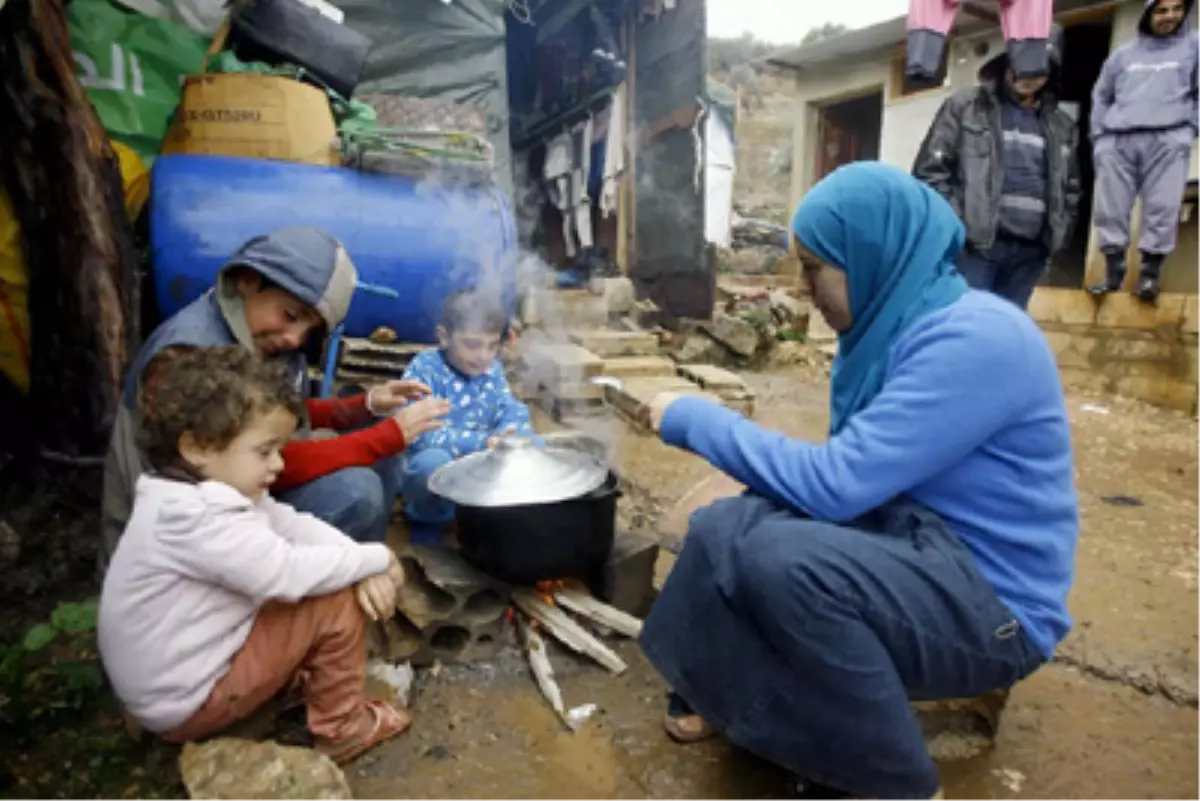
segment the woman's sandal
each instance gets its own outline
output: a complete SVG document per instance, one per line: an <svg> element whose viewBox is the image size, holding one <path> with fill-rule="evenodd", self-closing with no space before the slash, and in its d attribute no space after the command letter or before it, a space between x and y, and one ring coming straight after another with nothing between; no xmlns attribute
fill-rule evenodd
<svg viewBox="0 0 1200 801"><path fill-rule="evenodd" d="M336 743L319 737L316 748L339 764L344 764L351 761L377 745L400 734L408 728L412 718L406 710L396 708L380 700L367 700L366 709L372 718L369 729L360 735Z"/></svg>
<svg viewBox="0 0 1200 801"><path fill-rule="evenodd" d="M717 734L716 729L693 710L682 697L672 691L668 696L668 709L664 719L664 727L669 737L678 743L685 744L695 743L711 738Z"/></svg>

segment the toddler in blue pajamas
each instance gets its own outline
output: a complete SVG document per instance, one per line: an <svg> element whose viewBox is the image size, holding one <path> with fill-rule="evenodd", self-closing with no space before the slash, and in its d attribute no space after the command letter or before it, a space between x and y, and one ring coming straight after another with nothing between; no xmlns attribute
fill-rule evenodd
<svg viewBox="0 0 1200 801"><path fill-rule="evenodd" d="M401 491L414 545L439 541L441 528L453 518L453 503L428 491L428 478L438 468L455 459L493 446L499 437L511 434L533 436L529 409L513 396L498 356L507 322L500 305L476 290L460 290L446 300L437 332L439 348L416 355L406 370L403 378L422 382L430 388L433 396L449 400L452 407L443 427L423 434L405 450Z"/></svg>

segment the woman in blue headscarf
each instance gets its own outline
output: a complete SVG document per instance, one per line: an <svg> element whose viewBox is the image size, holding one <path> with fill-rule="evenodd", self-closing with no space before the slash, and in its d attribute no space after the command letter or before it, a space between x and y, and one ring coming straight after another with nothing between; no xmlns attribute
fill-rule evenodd
<svg viewBox="0 0 1200 801"><path fill-rule="evenodd" d="M832 377L830 436L823 445L791 439L699 397L662 396L652 406L652 419L665 442L689 450L749 487L744 495L718 501L692 515L684 548L645 625L642 647L673 689L666 726L676 740L693 741L718 731L742 746L797 773L813 795L840 793L883 798L930 798L941 788L909 699L967 697L1010 687L1050 658L1070 627L1065 601L1072 582L1078 518L1067 417L1055 361L1040 331L1016 305L968 288L953 266L964 240L963 227L946 201L901 170L875 163L857 163L835 171L804 197L792 221L793 241L817 309L839 336Z"/></svg>

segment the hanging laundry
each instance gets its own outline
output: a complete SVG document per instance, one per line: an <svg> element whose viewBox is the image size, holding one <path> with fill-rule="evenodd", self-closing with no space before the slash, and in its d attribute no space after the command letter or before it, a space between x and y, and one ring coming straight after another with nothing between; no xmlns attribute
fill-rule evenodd
<svg viewBox="0 0 1200 801"><path fill-rule="evenodd" d="M1049 37L1053 16L1052 0L997 0L1000 7L1000 17L1010 64L1017 78L1039 77L1049 73ZM946 38L953 24L959 0L910 0L907 28L907 55L906 72L909 77L930 81L936 78L946 44Z"/></svg>
<svg viewBox="0 0 1200 801"><path fill-rule="evenodd" d="M646 18L653 18L657 20L665 11L673 10L676 6L678 0L642 0L639 10L638 16L640 21Z"/></svg>
<svg viewBox="0 0 1200 801"><path fill-rule="evenodd" d="M592 120L590 117L547 142L543 176L550 201L562 214L563 234L567 257L574 258L579 248L588 249L592 247L591 203L587 190L592 140Z"/></svg>
<svg viewBox="0 0 1200 801"><path fill-rule="evenodd" d="M614 93L611 101L607 136L605 150L599 206L604 218L608 218L618 207L619 187L620 177L624 169L624 155L626 84L622 83Z"/></svg>

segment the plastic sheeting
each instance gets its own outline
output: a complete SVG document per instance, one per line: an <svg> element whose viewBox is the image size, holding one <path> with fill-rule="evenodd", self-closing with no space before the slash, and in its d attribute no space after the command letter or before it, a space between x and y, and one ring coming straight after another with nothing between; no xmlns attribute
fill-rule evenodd
<svg viewBox="0 0 1200 801"><path fill-rule="evenodd" d="M436 0L385 2L378 0L338 0L335 4L345 12L347 24L369 35L374 42L358 93L400 94L418 97L442 97L484 108L488 137L495 149L496 181L507 191L511 191L510 143L508 139L505 34L505 0L454 0L449 4Z"/></svg>

